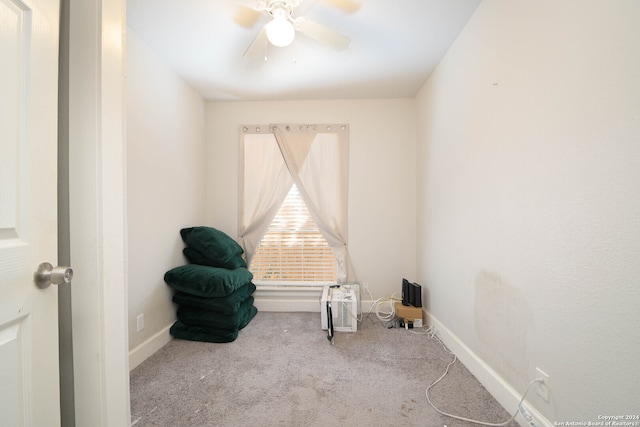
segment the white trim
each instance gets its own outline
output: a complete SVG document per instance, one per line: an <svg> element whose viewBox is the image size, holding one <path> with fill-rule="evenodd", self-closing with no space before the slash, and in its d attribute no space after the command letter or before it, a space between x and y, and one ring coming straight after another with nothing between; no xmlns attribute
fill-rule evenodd
<svg viewBox="0 0 640 427"><path fill-rule="evenodd" d="M131 371L173 339L169 331L171 326L172 325L168 325L136 347L129 352L129 370Z"/></svg>
<svg viewBox="0 0 640 427"><path fill-rule="evenodd" d="M296 282L274 281L258 280L254 279L253 282L258 288L270 289L293 288L321 288L324 286L336 285L338 282L329 282L331 281L323 282L318 281L310 282Z"/></svg>
<svg viewBox="0 0 640 427"><path fill-rule="evenodd" d="M257 287L253 295L254 299L254 304L259 311L286 312L319 312L322 287L288 286L266 286L262 285Z"/></svg>
<svg viewBox="0 0 640 427"><path fill-rule="evenodd" d="M320 302L323 286L273 286L259 285L253 295L254 299L254 305L259 311L276 312L320 312ZM360 310L366 307L367 309L371 306L372 300L360 301Z"/></svg>
<svg viewBox="0 0 640 427"><path fill-rule="evenodd" d="M70 258L74 271L74 283L71 290L75 416L75 425L103 427L130 425L130 407L127 317L126 236L125 183L124 70L125 0L70 0L69 5L69 102L69 176Z"/></svg>
<svg viewBox="0 0 640 427"><path fill-rule="evenodd" d="M437 319L427 311L424 310L425 319L427 319L427 325L433 326L444 343L456 356L460 361L479 381L500 404L504 407L506 411L512 414L518 409L518 404L523 395L517 392L462 341ZM538 426L545 427L551 427L554 425L547 419L526 400L525 401L526 407L536 421ZM515 420L523 427L529 427L529 425L519 413Z"/></svg>
<svg viewBox="0 0 640 427"><path fill-rule="evenodd" d="M267 285L254 281L253 283L256 285L257 291L268 291L287 292L291 291L296 292L322 292L323 285L297 285L273 284ZM336 283L329 283L326 285L333 285Z"/></svg>

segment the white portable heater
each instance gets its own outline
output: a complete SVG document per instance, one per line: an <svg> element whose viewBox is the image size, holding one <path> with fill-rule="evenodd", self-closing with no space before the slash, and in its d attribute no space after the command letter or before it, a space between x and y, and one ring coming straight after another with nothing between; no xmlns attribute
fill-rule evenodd
<svg viewBox="0 0 640 427"><path fill-rule="evenodd" d="M323 331L329 329L329 316L331 316L332 323L334 331L345 332L353 332L357 331L358 304L356 291L351 287L337 286L327 286L323 288L321 300L321 322Z"/></svg>

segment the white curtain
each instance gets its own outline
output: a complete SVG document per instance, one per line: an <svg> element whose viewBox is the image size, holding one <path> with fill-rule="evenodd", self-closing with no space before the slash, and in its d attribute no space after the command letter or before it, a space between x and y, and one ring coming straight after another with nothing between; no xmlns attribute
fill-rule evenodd
<svg viewBox="0 0 640 427"><path fill-rule="evenodd" d="M272 124L267 126L241 126L242 158L240 176L239 234L249 264L257 247L294 182L298 188L307 207L336 257L338 282L344 282L352 279L349 275L347 246L348 160L348 125L341 124L315 125Z"/></svg>
<svg viewBox="0 0 640 427"><path fill-rule="evenodd" d="M257 247L283 202L293 183L273 134L269 131L269 125L263 126L242 126L241 131L241 149L239 209L239 234L247 262L250 263Z"/></svg>

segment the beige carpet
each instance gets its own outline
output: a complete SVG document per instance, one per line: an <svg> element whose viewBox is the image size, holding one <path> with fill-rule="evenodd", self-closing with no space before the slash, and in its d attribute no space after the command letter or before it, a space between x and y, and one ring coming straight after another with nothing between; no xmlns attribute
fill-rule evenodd
<svg viewBox="0 0 640 427"><path fill-rule="evenodd" d="M262 426L425 426L452 427L476 425L440 415L427 403L424 390L444 373L447 365L453 358L438 341L417 330L389 329L373 315L363 320L355 333L336 332L335 344L331 345L320 328L320 313L282 313L260 312L232 343L220 344L174 340L131 372L132 426L223 426L227 427ZM431 401L443 411L493 423L506 421L510 416L460 363L455 362L447 376L430 391ZM508 426L517 427L513 420Z"/></svg>

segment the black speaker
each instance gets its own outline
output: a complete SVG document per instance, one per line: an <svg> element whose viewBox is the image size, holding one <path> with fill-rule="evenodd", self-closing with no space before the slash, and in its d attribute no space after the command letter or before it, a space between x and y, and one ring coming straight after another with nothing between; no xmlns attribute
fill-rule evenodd
<svg viewBox="0 0 640 427"><path fill-rule="evenodd" d="M413 283L409 283L409 303L411 306L415 306L414 304L416 296L415 295L415 288L413 285Z"/></svg>
<svg viewBox="0 0 640 427"><path fill-rule="evenodd" d="M402 305L407 306L411 305L410 304L410 291L411 285L409 281L403 278L402 281Z"/></svg>
<svg viewBox="0 0 640 427"><path fill-rule="evenodd" d="M411 305L415 307L422 307L421 288L420 284L415 283L411 283L410 288L412 289L411 294Z"/></svg>

